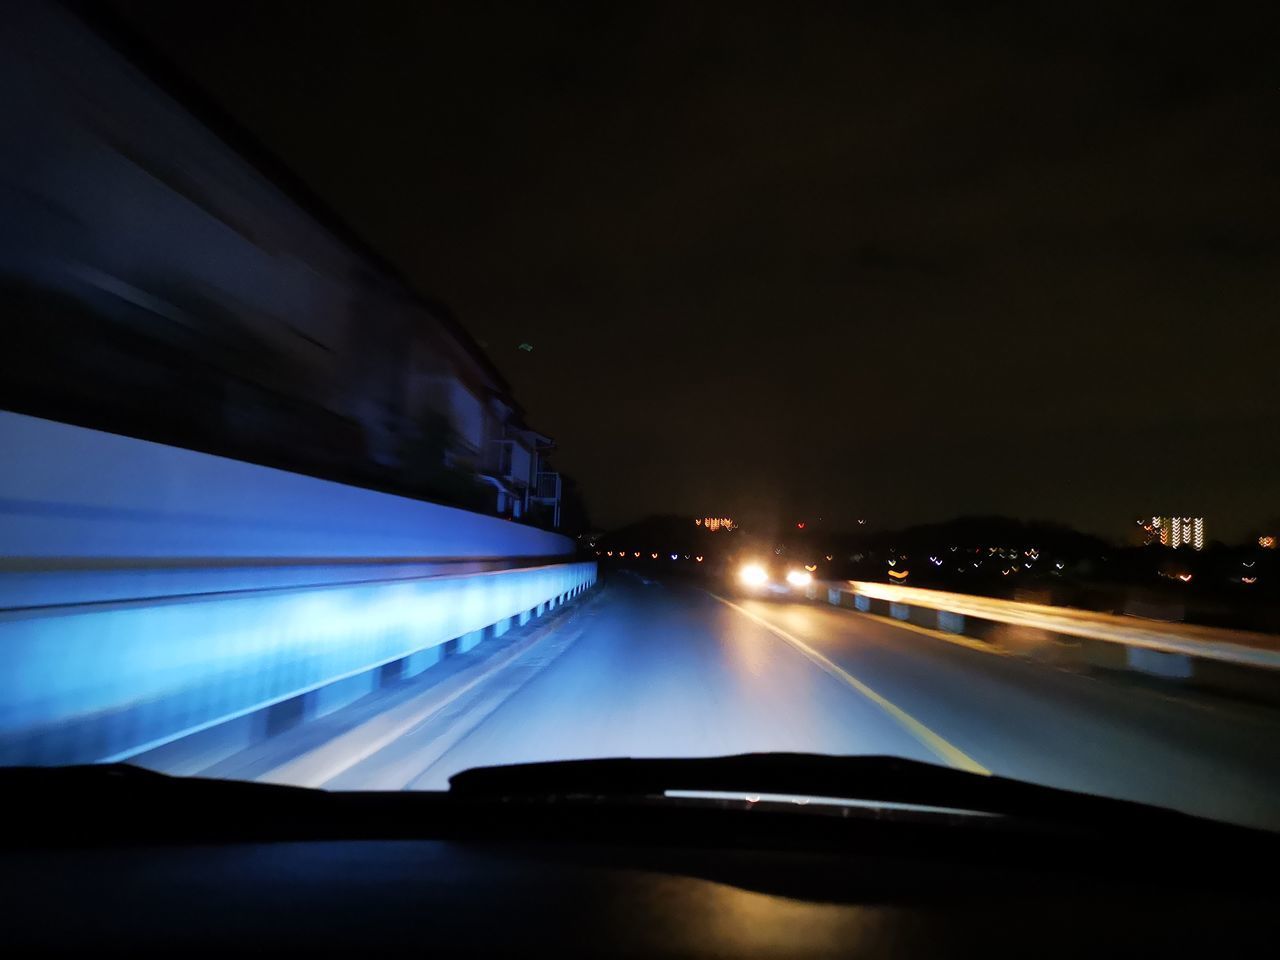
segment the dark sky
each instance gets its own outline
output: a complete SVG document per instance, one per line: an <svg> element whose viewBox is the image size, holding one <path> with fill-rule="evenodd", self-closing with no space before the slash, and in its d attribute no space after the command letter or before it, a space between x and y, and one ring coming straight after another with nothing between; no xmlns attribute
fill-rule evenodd
<svg viewBox="0 0 1280 960"><path fill-rule="evenodd" d="M763 510L889 525L984 511L1058 520L1117 536L1141 513L1202 513L1212 536L1234 537L1280 510L1280 61L1276 18L1216 4L729 4L241 3L118 3L132 21L428 293L449 302L508 377L534 424L559 440L558 466L579 478L596 522L607 527L649 512L746 513Z"/></svg>

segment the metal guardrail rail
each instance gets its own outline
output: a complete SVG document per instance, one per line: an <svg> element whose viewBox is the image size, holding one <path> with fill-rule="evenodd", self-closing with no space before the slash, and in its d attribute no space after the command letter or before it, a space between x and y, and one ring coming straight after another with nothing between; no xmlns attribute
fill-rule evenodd
<svg viewBox="0 0 1280 960"><path fill-rule="evenodd" d="M815 584L816 591L827 590L913 607L920 607L977 619L1043 630L1059 634L1197 658L1271 669L1280 669L1280 637L1259 633L1211 628L1198 625L1142 622L1129 617L1083 610L945 592L922 588L862 581L825 581Z"/></svg>
<svg viewBox="0 0 1280 960"><path fill-rule="evenodd" d="M444 576L240 590L0 611L0 646L4 649L7 669L0 672L0 763L69 763L122 758L408 658L433 663L450 641L477 642L485 630L501 631L585 591L597 579L594 562L578 562Z"/></svg>

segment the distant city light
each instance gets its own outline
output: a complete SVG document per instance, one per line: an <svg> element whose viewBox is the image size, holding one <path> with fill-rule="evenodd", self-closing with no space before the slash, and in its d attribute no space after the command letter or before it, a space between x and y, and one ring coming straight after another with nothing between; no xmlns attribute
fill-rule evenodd
<svg viewBox="0 0 1280 960"><path fill-rule="evenodd" d="M804 569L811 573L816 572L817 568L816 564L811 565L807 564Z"/></svg>
<svg viewBox="0 0 1280 960"><path fill-rule="evenodd" d="M1277 538L1273 535L1263 535L1258 538L1258 546L1264 549L1276 549L1277 545Z"/></svg>
<svg viewBox="0 0 1280 960"><path fill-rule="evenodd" d="M1149 526L1143 522L1142 526L1149 534L1148 543L1154 535L1162 545L1175 549L1186 546L1198 551L1204 548L1204 517L1166 517L1152 516Z"/></svg>
<svg viewBox="0 0 1280 960"><path fill-rule="evenodd" d="M651 558L656 560L659 556L658 553L654 552L652 553L651 554Z"/></svg>
<svg viewBox="0 0 1280 960"><path fill-rule="evenodd" d="M889 570L888 573L891 578L901 581L906 579L909 575L909 570Z"/></svg>
<svg viewBox="0 0 1280 960"><path fill-rule="evenodd" d="M711 532L717 532L721 529L728 530L736 529L736 525L732 519L728 517L705 517L701 518L695 518L695 524L703 527Z"/></svg>
<svg viewBox="0 0 1280 960"><path fill-rule="evenodd" d="M702 563L704 559L702 555L696 555L695 558L696 562Z"/></svg>
<svg viewBox="0 0 1280 960"><path fill-rule="evenodd" d="M796 523L796 528L802 530L806 528L806 524L803 520Z"/></svg>
<svg viewBox="0 0 1280 960"><path fill-rule="evenodd" d="M1185 583L1190 582L1194 576L1190 573L1182 573L1177 575L1177 578L1181 581Z"/></svg>
<svg viewBox="0 0 1280 960"><path fill-rule="evenodd" d="M1247 584L1254 584L1257 580L1257 576L1249 576L1245 577L1243 576L1240 578L1242 583Z"/></svg>
<svg viewBox="0 0 1280 960"><path fill-rule="evenodd" d="M670 559L674 561L678 559L678 554L674 553L670 554Z"/></svg>

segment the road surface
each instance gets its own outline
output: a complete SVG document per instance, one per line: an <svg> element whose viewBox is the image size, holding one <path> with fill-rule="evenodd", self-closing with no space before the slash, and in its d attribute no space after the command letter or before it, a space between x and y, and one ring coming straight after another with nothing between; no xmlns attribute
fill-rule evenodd
<svg viewBox="0 0 1280 960"><path fill-rule="evenodd" d="M775 751L895 755L1169 806L1202 815L1280 828L1280 711L1126 679L1077 674L974 648L925 631L823 604L720 598L687 583L650 581L622 573L562 615L527 652L515 648L505 665L417 714L401 703L399 727L376 717L309 751L302 766L276 765L263 779L306 781L332 788L445 788L450 774L480 765L610 756L680 757Z"/></svg>

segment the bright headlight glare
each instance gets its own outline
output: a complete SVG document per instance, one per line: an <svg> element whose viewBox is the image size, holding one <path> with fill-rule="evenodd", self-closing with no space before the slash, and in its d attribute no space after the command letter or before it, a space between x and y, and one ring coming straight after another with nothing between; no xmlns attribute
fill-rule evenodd
<svg viewBox="0 0 1280 960"><path fill-rule="evenodd" d="M811 583L812 577L810 573L800 570L790 570L786 576L787 582L793 586L799 587L806 586Z"/></svg>
<svg viewBox="0 0 1280 960"><path fill-rule="evenodd" d="M750 563L743 566L739 572L739 576L742 582L749 586L760 586L767 582L768 578L767 572L760 564Z"/></svg>

